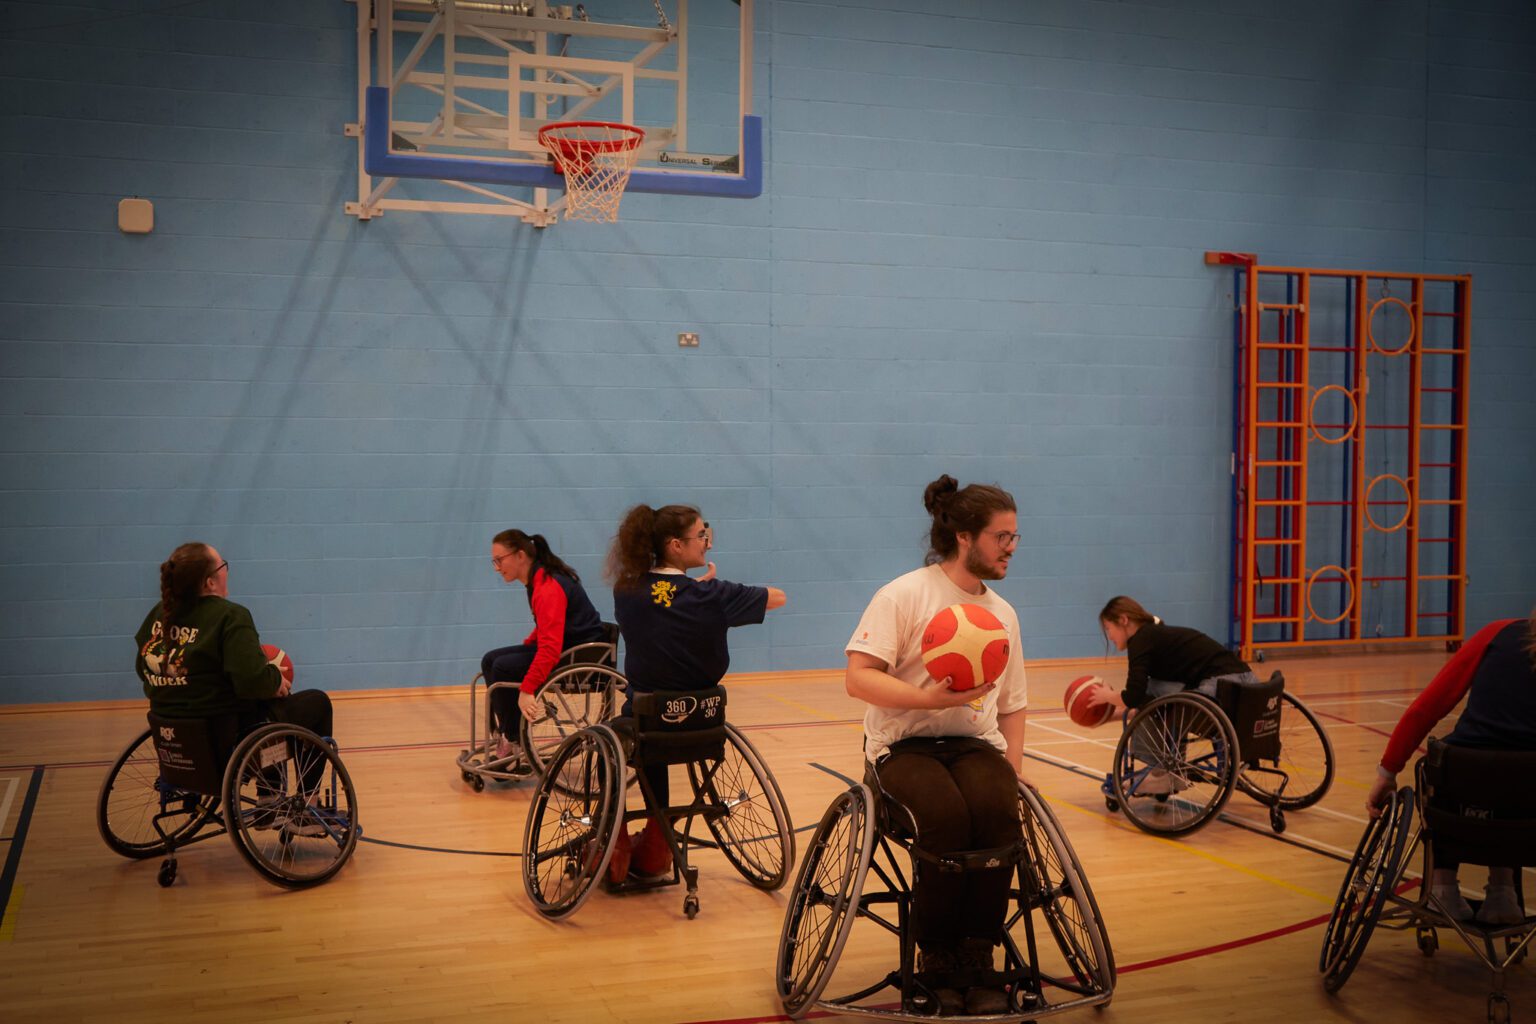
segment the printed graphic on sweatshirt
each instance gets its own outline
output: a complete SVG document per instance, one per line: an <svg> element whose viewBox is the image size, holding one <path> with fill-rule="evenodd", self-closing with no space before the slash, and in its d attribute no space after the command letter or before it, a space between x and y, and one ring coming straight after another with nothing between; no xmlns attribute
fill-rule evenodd
<svg viewBox="0 0 1536 1024"><path fill-rule="evenodd" d="M140 651L146 668L146 679L150 686L181 686L187 684L187 673L184 665L186 648L196 641L199 631L195 628L172 626L169 645L163 633L163 623L157 621L152 624L151 636Z"/></svg>

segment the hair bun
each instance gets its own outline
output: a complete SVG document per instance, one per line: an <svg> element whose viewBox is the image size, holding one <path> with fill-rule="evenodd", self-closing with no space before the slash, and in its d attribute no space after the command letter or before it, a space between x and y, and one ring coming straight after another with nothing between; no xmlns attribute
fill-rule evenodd
<svg viewBox="0 0 1536 1024"><path fill-rule="evenodd" d="M925 490L923 500L925 510L931 515L938 516L958 489L958 482L951 476L944 474L929 484Z"/></svg>

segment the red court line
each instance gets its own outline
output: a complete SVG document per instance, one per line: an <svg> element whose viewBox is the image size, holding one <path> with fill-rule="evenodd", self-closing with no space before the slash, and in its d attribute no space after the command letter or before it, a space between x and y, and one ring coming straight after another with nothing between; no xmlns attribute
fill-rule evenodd
<svg viewBox="0 0 1536 1024"><path fill-rule="evenodd" d="M1320 718L1325 718L1366 730L1389 738L1392 734L1377 727L1357 722L1342 716L1323 711L1314 710L1313 713Z"/></svg>

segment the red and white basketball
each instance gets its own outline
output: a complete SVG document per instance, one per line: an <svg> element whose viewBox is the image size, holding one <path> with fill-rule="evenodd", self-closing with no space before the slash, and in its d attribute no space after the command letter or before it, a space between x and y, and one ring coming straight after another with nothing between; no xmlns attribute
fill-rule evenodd
<svg viewBox="0 0 1536 1024"><path fill-rule="evenodd" d="M285 651L275 645L264 644L260 647L268 659L268 663L276 666L285 681L291 684L294 678L294 665Z"/></svg>
<svg viewBox="0 0 1536 1024"><path fill-rule="evenodd" d="M1083 676L1072 681L1066 689L1064 696L1064 706L1071 720L1078 725L1091 728L1103 725L1114 717L1115 705L1100 700L1095 688L1102 684L1102 678L1095 676Z"/></svg>
<svg viewBox="0 0 1536 1024"><path fill-rule="evenodd" d="M1006 668L1011 644L1005 627L993 614L978 605L961 603L945 608L935 615L926 626L921 642L922 658L930 676L939 681L950 678L952 690L962 691L996 680Z"/></svg>

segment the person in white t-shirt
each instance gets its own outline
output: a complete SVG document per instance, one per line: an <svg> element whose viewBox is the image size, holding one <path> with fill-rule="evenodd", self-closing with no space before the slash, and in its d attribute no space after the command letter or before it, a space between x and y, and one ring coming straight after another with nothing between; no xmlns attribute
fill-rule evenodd
<svg viewBox="0 0 1536 1024"><path fill-rule="evenodd" d="M876 592L847 645L846 692L868 704L864 722L865 753L883 788L911 811L917 826L917 847L931 854L1008 847L1020 838L1018 784L1021 780L1027 692L1017 613L984 582L1004 578L1018 541L1016 504L1010 494L996 486L972 484L962 489L946 474L927 486L923 502L932 519L927 565L894 580ZM914 881L913 927L918 948L918 969L936 980L943 1013L1007 1013L1007 996L1000 987L981 984L951 988L945 980L992 970L995 945L1000 944L1012 866L952 874L920 860ZM962 603L979 604L1004 624L1011 644L1005 668L997 680L962 692L930 677L921 657L921 638L928 621L943 608Z"/></svg>

